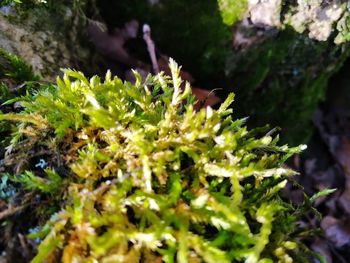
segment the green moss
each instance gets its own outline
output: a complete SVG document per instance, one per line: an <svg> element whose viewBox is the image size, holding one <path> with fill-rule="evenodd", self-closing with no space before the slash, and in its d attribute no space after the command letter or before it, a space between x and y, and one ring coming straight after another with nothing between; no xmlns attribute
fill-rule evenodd
<svg viewBox="0 0 350 263"><path fill-rule="evenodd" d="M16 100L16 96L23 95L26 93L27 89L30 86L33 81L36 81L40 78L34 74L30 65L29 65L19 57L8 52L0 47L0 112L7 112L12 110L12 105ZM3 146L5 135L9 133L11 130L12 125L8 123L0 123L0 159L3 154Z"/></svg>
<svg viewBox="0 0 350 263"><path fill-rule="evenodd" d="M25 62L20 58L19 57L12 54L1 48L0 49L0 78L8 78L18 82L31 81L38 80L38 77L33 74L32 67Z"/></svg>
<svg viewBox="0 0 350 263"><path fill-rule="evenodd" d="M22 2L19 0L1 0L0 3L0 7L5 6L11 4L19 4Z"/></svg>
<svg viewBox="0 0 350 263"><path fill-rule="evenodd" d="M224 23L230 26L234 25L236 22L242 19L248 8L248 1L246 0L218 0L219 9L220 9Z"/></svg>
<svg viewBox="0 0 350 263"><path fill-rule="evenodd" d="M312 132L312 116L318 105L324 98L330 76L336 72L346 58L348 53L342 52L342 47L325 42L317 42L295 32L291 29L287 29L270 39L242 53L232 53L227 63L227 70L229 74L230 83L234 83L232 90L237 94L238 101L236 112L238 116L251 116L250 123L254 126L268 122L275 126L280 126L284 132L282 138L283 142L300 143L307 142Z"/></svg>
<svg viewBox="0 0 350 263"><path fill-rule="evenodd" d="M298 246L296 220L306 210L299 210L281 199L279 192L295 172L281 166L290 156L301 151L302 147L291 148L277 145L278 137L274 138L258 129L249 131L244 125L244 120L233 120L229 107L233 100L232 93L217 111L208 107L196 112L190 87L180 90L179 70L176 64L171 60L172 77L161 75L150 76L144 81L136 74L136 85L124 82L108 73L103 81L98 76L88 79L80 72L65 69L63 78L58 78L57 84L42 89L33 96L25 96L21 100L25 110L18 114L0 114L0 120L19 122L16 133L21 138L10 145L14 154L4 157L9 169L14 166L11 161L20 159L28 162L27 172L13 177L15 182L22 183L25 189L40 194L43 201L40 207L58 205L60 209L40 232L30 236L43 238L33 262L115 262L154 262L159 259L168 262L189 262L201 260L205 262L274 262L280 259L306 255ZM43 173L31 162L31 153L44 150L44 157L51 169Z"/></svg>

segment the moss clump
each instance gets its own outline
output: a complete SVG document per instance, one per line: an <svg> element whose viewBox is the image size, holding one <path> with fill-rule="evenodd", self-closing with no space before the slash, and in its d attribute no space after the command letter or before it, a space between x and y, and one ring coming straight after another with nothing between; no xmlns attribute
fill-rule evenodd
<svg viewBox="0 0 350 263"><path fill-rule="evenodd" d="M303 255L298 243L295 221L300 211L281 199L279 190L284 187L289 176L296 173L282 166L286 159L295 153L300 152L302 147L291 148L277 145L278 137L273 138L268 134L260 135L259 129L248 131L244 125L244 120L232 120L230 106L233 99L232 93L217 111L209 107L194 112L194 101L189 84L183 92L180 87L179 67L171 60L172 78L161 74L149 77L144 81L136 74L136 85L124 82L108 73L103 81L97 75L89 80L80 72L65 69L63 78L58 78L57 85L41 88L35 95L22 98L23 112L16 114L1 114L0 120L18 122L17 138L9 147L10 151L4 160L8 171L14 168L28 171L12 176L12 181L22 184L26 190L41 193L41 204L33 206L32 213L40 217L45 207L60 207L39 233L30 235L34 238L43 238L33 262L191 262L278 262L288 262ZM33 161L40 158L45 165L38 165ZM18 167L18 157L26 166Z"/></svg>
<svg viewBox="0 0 350 263"><path fill-rule="evenodd" d="M31 81L38 80L38 77L34 75L34 74L31 67L20 58L19 57L12 54L1 48L0 49L0 80L4 79L4 78L13 80L17 82Z"/></svg>
<svg viewBox="0 0 350 263"><path fill-rule="evenodd" d="M25 94L29 90L35 80L36 81L40 78L34 74L31 67L19 57L12 54L1 48L0 49L0 113L3 112L4 113L9 112L16 111L16 106L20 106L13 103L16 101L16 96L20 96ZM5 138L10 133L12 124L2 122L0 125L0 138ZM5 153L4 142L0 139L0 161ZM3 170L1 160L0 162L0 172Z"/></svg>
<svg viewBox="0 0 350 263"><path fill-rule="evenodd" d="M248 1L246 0L218 0L219 10L220 8L222 18L224 23L230 26L234 24L239 20L243 19L245 13L247 12L248 8Z"/></svg>

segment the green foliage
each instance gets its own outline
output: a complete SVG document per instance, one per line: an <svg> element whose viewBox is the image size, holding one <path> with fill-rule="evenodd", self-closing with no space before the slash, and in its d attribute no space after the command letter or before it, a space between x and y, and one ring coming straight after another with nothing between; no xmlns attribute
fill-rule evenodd
<svg viewBox="0 0 350 263"><path fill-rule="evenodd" d="M283 162L293 154L301 151L303 146L292 148L277 145L278 137L261 134L261 129L247 130L244 119L233 120L229 109L234 97L231 93L217 111L207 106L196 113L189 83L183 91L180 86L179 69L174 61L170 61L172 77L166 76L162 73L156 76L149 76L144 81L135 71L136 85L122 81L108 72L103 80L96 76L88 80L82 73L71 70L64 70L64 77L57 79L57 85L40 89L35 95L20 99L26 110L18 114L0 114L0 120L20 122L17 134L22 135L10 147L17 157L45 146L46 157L50 167L61 169L46 170L46 174L39 175L33 166L31 171L15 177L27 189L39 190L45 194L53 192L57 200L61 200L61 210L49 220L43 230L32 237L44 237L32 262L155 262L161 260L165 262L278 262L290 262L296 253L301 258L303 254L297 242L296 209L280 197L279 192L295 172L283 166ZM23 148L23 142L31 143Z"/></svg>
<svg viewBox="0 0 350 263"><path fill-rule="evenodd" d="M325 189L323 190L319 192L318 192L311 197L309 201L312 202L313 202L319 198L325 196L327 196L335 192L338 189Z"/></svg>
<svg viewBox="0 0 350 263"><path fill-rule="evenodd" d="M0 83L0 101L6 101L12 98L13 98L13 97L8 87L5 83L1 82Z"/></svg>
<svg viewBox="0 0 350 263"><path fill-rule="evenodd" d="M21 0L1 0L0 3L0 7L12 4L18 4L22 3Z"/></svg>
<svg viewBox="0 0 350 263"><path fill-rule="evenodd" d="M31 67L20 58L10 53L5 50L0 48L0 113L7 101L11 100L15 100L16 95L18 95L18 92L12 90L23 90L26 85L25 81L33 81L39 79L34 74ZM10 129L9 125L1 122L0 127L0 153L1 149L2 136L1 132L5 132Z"/></svg>
<svg viewBox="0 0 350 263"><path fill-rule="evenodd" d="M237 22L237 21L242 19L244 14L247 10L248 6L248 1L246 0L218 0L218 3L224 23L230 26L231 26Z"/></svg>
<svg viewBox="0 0 350 263"><path fill-rule="evenodd" d="M1 72L4 76L19 82L29 81L33 81L38 79L38 77L34 75L31 67L27 63L17 56L12 54L1 48L0 49L0 66ZM2 77L1 74L0 77Z"/></svg>
<svg viewBox="0 0 350 263"><path fill-rule="evenodd" d="M48 2L45 0L0 0L0 7L2 6L11 5L9 4L15 5L24 3L25 4L29 4L27 3L34 4L45 4Z"/></svg>
<svg viewBox="0 0 350 263"><path fill-rule="evenodd" d="M350 41L350 16L348 12L346 16L339 21L337 25L337 29L339 32L339 33L335 39L335 43L338 44L344 43Z"/></svg>
<svg viewBox="0 0 350 263"><path fill-rule="evenodd" d="M29 92L34 84L39 78L39 77L34 74L31 67L27 63L17 56L10 53L5 50L0 48L0 112L8 112L13 110L14 106L14 102L16 102L16 96L22 95ZM6 140L6 135L11 132L12 126L8 123L0 122L0 160L4 152L3 147L5 143L4 140Z"/></svg>
<svg viewBox="0 0 350 263"><path fill-rule="evenodd" d="M15 177L11 180L13 181L21 184L25 189L30 190L38 190L44 193L55 195L60 190L62 190L62 179L56 172L52 170L46 169L45 172L47 176L47 178L45 178L37 176L31 172L27 171L23 174Z"/></svg>

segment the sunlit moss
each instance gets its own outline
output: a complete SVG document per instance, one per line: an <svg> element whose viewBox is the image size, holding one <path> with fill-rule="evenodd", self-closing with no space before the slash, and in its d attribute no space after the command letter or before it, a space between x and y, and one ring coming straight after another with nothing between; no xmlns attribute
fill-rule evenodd
<svg viewBox="0 0 350 263"><path fill-rule="evenodd" d="M43 238L33 262L153 262L160 260L167 262L242 262L276 262L280 256L276 251L283 249L284 257L293 258L296 252L302 255L296 237L296 209L280 198L279 190L284 187L289 176L296 173L282 166L285 160L292 155L301 151L303 146L292 148L277 145L278 138L255 130L248 130L244 125L245 120L232 120L230 105L235 97L231 93L217 111L207 106L196 113L190 86L182 90L178 65L171 60L172 77L161 74L143 79L135 72L136 85L122 81L108 72L103 80L96 76L88 80L82 73L71 70L64 70L64 76L57 79L57 85L42 88L33 95L20 99L25 111L18 114L1 114L0 120L20 122L17 132L21 136L9 146L14 154L4 158L8 162L22 153L45 147L47 164L46 175L37 175L28 171L12 180L22 183L25 189L39 191L52 202L58 202L61 208L39 232L30 235L34 238ZM28 140L31 146L17 146ZM62 164L66 172L62 174Z"/></svg>

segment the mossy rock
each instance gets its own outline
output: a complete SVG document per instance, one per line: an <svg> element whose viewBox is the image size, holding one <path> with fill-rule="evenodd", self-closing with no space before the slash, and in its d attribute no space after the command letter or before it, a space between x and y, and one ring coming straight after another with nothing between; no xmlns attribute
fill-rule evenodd
<svg viewBox="0 0 350 263"><path fill-rule="evenodd" d="M349 53L343 46L337 46L330 42L318 42L296 32L292 29L288 28L263 42L242 52L232 52L227 62L227 68L229 83L236 83L228 90L237 93L238 102L236 106L239 114L251 116L251 125L261 125L268 122L283 129L282 141L293 143L307 143L312 133L312 121L313 115L320 102L323 101L327 91L329 78L336 73L346 60Z"/></svg>

